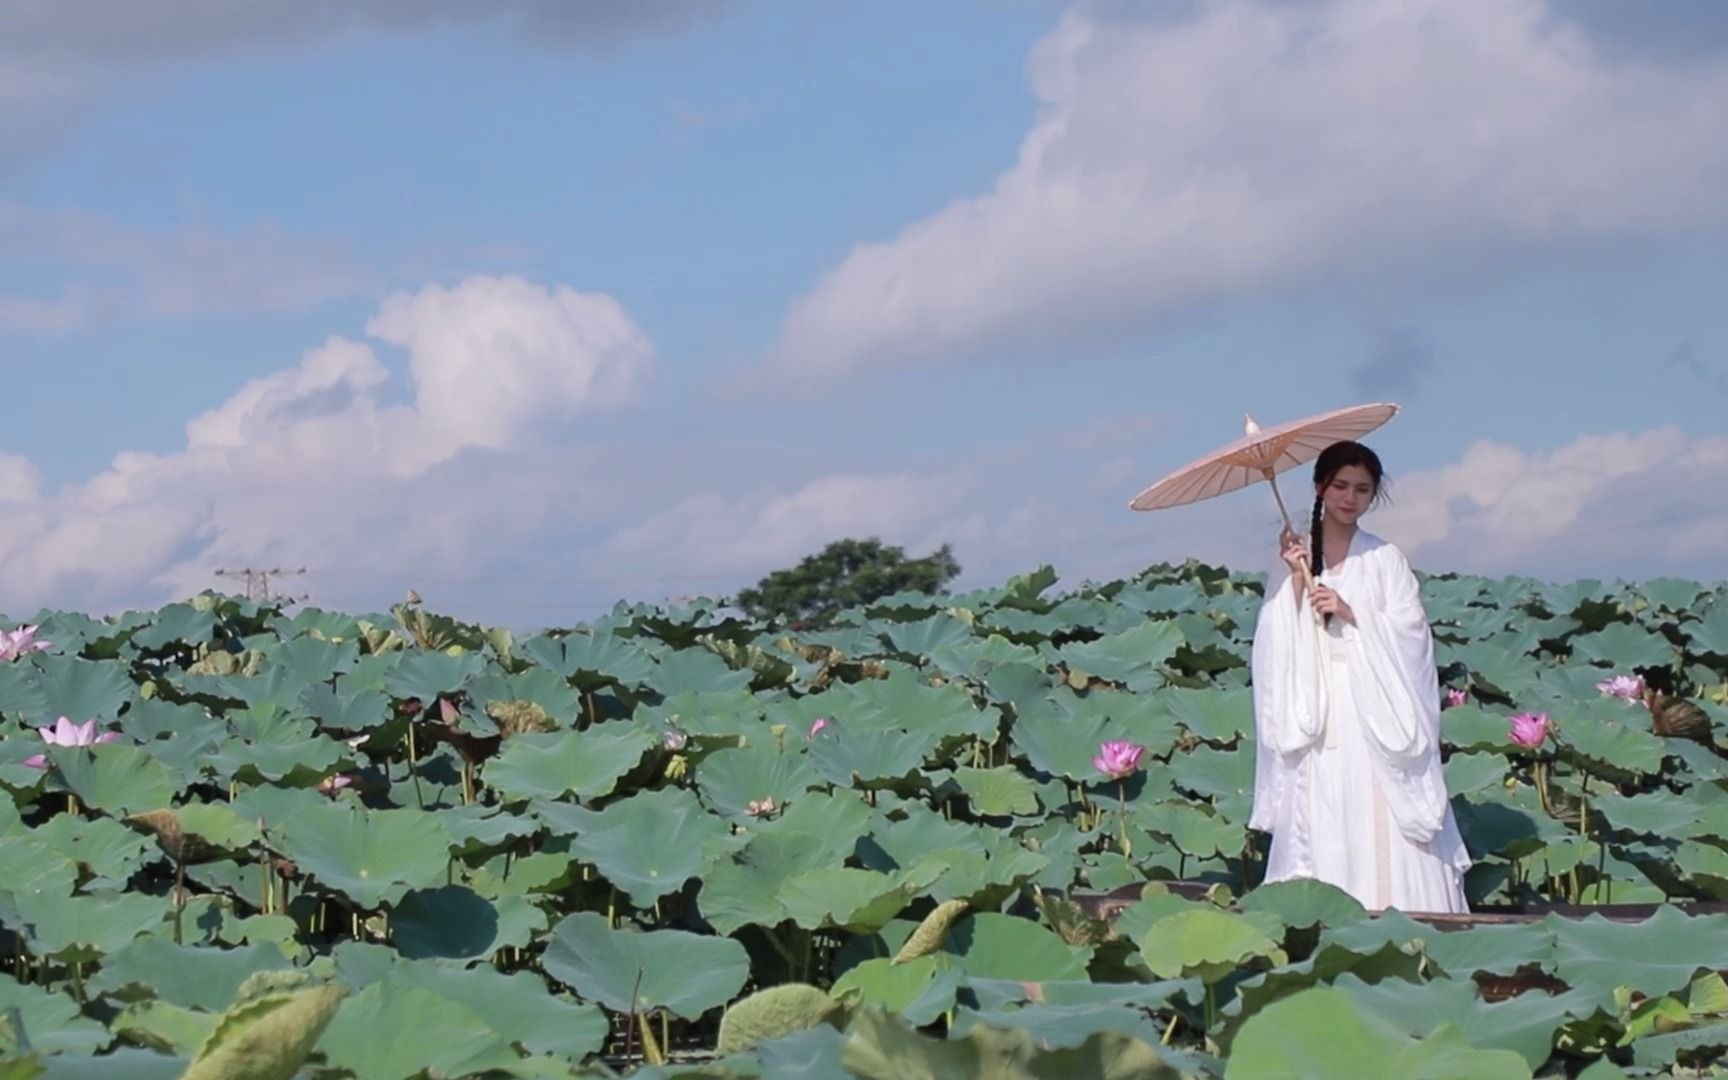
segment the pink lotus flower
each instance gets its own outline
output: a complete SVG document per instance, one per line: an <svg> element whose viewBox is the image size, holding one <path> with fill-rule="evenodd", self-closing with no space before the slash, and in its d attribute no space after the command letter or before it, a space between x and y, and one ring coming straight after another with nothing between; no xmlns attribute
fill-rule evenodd
<svg viewBox="0 0 1728 1080"><path fill-rule="evenodd" d="M1546 714L1527 712L1511 717L1510 741L1519 746L1530 749L1537 749L1547 739L1549 732L1549 719Z"/></svg>
<svg viewBox="0 0 1728 1080"><path fill-rule="evenodd" d="M353 785L355 781L351 776L344 774L335 774L320 782L317 789L322 793L333 796L339 791Z"/></svg>
<svg viewBox="0 0 1728 1080"><path fill-rule="evenodd" d="M761 817L773 814L779 808L774 798L770 796L759 800L751 800L746 807L746 815L753 817Z"/></svg>
<svg viewBox="0 0 1728 1080"><path fill-rule="evenodd" d="M26 625L10 631L0 631L0 662L11 662L30 652L44 651L52 647L52 642L34 640L38 627L34 625Z"/></svg>
<svg viewBox="0 0 1728 1080"><path fill-rule="evenodd" d="M37 729L41 738L49 745L83 747L112 742L119 738L119 733L107 732L100 735L96 734L96 721L92 719L82 724L73 724L66 716L61 716L53 727L41 727ZM38 754L24 760L22 764L35 768L47 768L46 755Z"/></svg>
<svg viewBox="0 0 1728 1080"><path fill-rule="evenodd" d="M1136 771L1139 767L1141 758L1145 751L1144 747L1133 743L1122 741L1107 741L1101 744L1099 751L1092 760L1094 767L1109 777L1120 780Z"/></svg>
<svg viewBox="0 0 1728 1080"><path fill-rule="evenodd" d="M662 739L663 746L668 750L676 752L681 750L688 744L688 735L675 729L668 728L663 732Z"/></svg>
<svg viewBox="0 0 1728 1080"><path fill-rule="evenodd" d="M1461 689L1451 688L1446 691L1444 704L1446 708L1461 706L1467 703L1468 699L1467 691Z"/></svg>
<svg viewBox="0 0 1728 1080"><path fill-rule="evenodd" d="M1637 702L1642 701L1645 689L1645 683L1642 676L1617 675L1596 684L1596 688L1603 694L1620 698L1629 702Z"/></svg>
<svg viewBox="0 0 1728 1080"><path fill-rule="evenodd" d="M829 725L830 721L828 717L817 717L811 725L807 734L807 738L813 739L817 734Z"/></svg>

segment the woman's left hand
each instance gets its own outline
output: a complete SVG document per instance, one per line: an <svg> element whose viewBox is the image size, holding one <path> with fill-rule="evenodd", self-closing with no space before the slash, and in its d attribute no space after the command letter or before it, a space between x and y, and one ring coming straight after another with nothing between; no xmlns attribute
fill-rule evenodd
<svg viewBox="0 0 1728 1080"><path fill-rule="evenodd" d="M1313 603L1314 609L1324 615L1335 615L1354 625L1356 621L1353 610L1347 602L1331 587L1317 583L1314 590Z"/></svg>

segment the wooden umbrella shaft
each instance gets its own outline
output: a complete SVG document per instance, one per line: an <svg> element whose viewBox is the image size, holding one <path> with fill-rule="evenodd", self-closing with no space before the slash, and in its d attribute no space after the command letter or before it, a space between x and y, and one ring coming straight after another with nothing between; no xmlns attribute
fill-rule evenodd
<svg viewBox="0 0 1728 1080"><path fill-rule="evenodd" d="M1293 534L1297 534L1293 523L1277 485L1275 472L1269 468L1262 471L1270 485L1281 514L1285 527ZM1315 583L1308 558L1303 558L1301 562L1304 581L1311 592Z"/></svg>

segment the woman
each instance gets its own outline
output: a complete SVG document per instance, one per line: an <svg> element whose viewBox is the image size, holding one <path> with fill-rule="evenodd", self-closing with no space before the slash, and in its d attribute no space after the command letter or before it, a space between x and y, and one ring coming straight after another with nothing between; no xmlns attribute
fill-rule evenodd
<svg viewBox="0 0 1728 1080"><path fill-rule="evenodd" d="M1281 557L1268 581L1257 624L1252 657L1257 739L1255 800L1250 827L1273 833L1265 881L1315 877L1348 891L1370 910L1467 912L1461 877L1471 864L1453 817L1439 757L1439 689L1430 628L1411 569L1398 548L1359 527L1359 518L1383 495L1383 469L1375 452L1356 442L1339 442L1327 448L1316 461L1313 521L1308 544L1287 529L1280 535ZM1301 564L1313 555L1315 587L1306 587Z"/></svg>

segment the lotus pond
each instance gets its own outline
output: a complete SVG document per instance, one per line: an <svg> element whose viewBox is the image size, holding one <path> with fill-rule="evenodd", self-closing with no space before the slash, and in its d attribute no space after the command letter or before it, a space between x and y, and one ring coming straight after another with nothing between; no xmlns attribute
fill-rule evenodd
<svg viewBox="0 0 1728 1080"><path fill-rule="evenodd" d="M1445 688L1446 771L1474 867L1467 888L1481 911L1557 903L1653 905L1634 919L1588 914L1441 930L1393 912L1373 919L1344 894L1309 882L1257 888L1264 840L1247 832L1253 756L1247 660L1260 579L1192 563L1056 595L1048 568L978 593L890 598L819 632L792 632L729 618L716 606L621 606L592 624L520 637L434 615L415 603L374 615L282 610L215 596L109 619L43 611L0 644L0 1077L802 1076L1607 1077L1713 1072L1728 1043L1728 917L1706 910L1728 896L1728 752L1716 743L1728 712L1728 590L1721 585L1424 578ZM1123 780L1102 774L1092 760L1107 741L1144 748ZM1513 716L1546 716L1551 737L1533 751L1512 742ZM1088 898L1127 889L1126 907L1106 922Z"/></svg>

